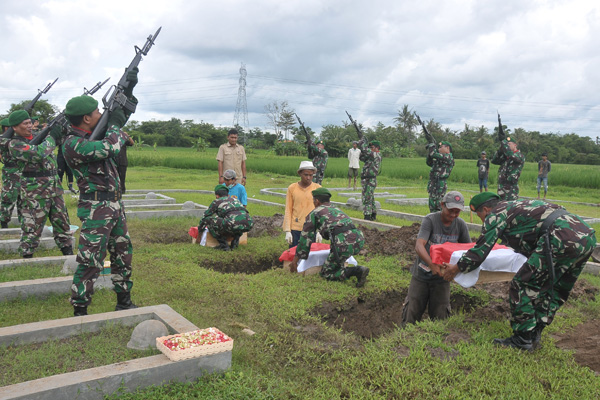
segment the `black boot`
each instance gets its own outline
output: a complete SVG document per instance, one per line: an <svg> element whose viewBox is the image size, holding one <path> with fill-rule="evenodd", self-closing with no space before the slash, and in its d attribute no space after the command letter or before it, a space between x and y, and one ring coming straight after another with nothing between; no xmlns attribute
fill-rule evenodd
<svg viewBox="0 0 600 400"><path fill-rule="evenodd" d="M21 257L27 259L33 258L33 254L26 254Z"/></svg>
<svg viewBox="0 0 600 400"><path fill-rule="evenodd" d="M527 351L533 351L533 341L532 339L535 333L532 331L528 332L513 332L513 336L506 339L494 339L493 343L500 346L509 347Z"/></svg>
<svg viewBox="0 0 600 400"><path fill-rule="evenodd" d="M7 229L8 227L8 222L0 222L1 229Z"/></svg>
<svg viewBox="0 0 600 400"><path fill-rule="evenodd" d="M87 310L87 306L83 306L79 307L78 306L74 306L74 316L83 316L88 315Z"/></svg>
<svg viewBox="0 0 600 400"><path fill-rule="evenodd" d="M371 219L372 221L376 221L376 219L377 213L375 212L374 211L371 215Z"/></svg>
<svg viewBox="0 0 600 400"><path fill-rule="evenodd" d="M215 249L226 251L231 251L231 249L226 239L222 237L218 238L214 238L218 241L219 245L218 247L215 247Z"/></svg>
<svg viewBox="0 0 600 400"><path fill-rule="evenodd" d="M72 246L67 246L62 248L61 247L61 251L63 255L73 255L73 250Z"/></svg>
<svg viewBox="0 0 600 400"><path fill-rule="evenodd" d="M366 213L364 216L364 220L370 221L371 219L372 221L372 215L370 214L367 215Z"/></svg>
<svg viewBox="0 0 600 400"><path fill-rule="evenodd" d="M357 282L356 287L359 288L363 287L366 282L366 279L370 271L369 268L362 266L359 265L355 268L357 268L356 277L357 275Z"/></svg>
<svg viewBox="0 0 600 400"><path fill-rule="evenodd" d="M235 235L230 245L230 249L232 250L238 247L239 246L239 242L241 235Z"/></svg>
<svg viewBox="0 0 600 400"><path fill-rule="evenodd" d="M131 298L131 293L129 292L124 292L120 293L117 293L117 304L115 308L115 312L116 311L139 308L136 305L132 303Z"/></svg>

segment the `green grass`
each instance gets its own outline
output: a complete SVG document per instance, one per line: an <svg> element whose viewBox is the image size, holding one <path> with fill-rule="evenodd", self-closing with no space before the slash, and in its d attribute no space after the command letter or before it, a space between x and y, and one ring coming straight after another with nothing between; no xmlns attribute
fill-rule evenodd
<svg viewBox="0 0 600 400"><path fill-rule="evenodd" d="M459 312L446 321L428 321L402 330L396 329L378 338L367 340L324 324L313 310L324 303L334 303L341 308L392 291L406 291L411 275L403 268L413 260L376 256L358 256L358 261L372 269L365 289L357 290L351 282L328 282L319 277L291 275L269 265L257 274L221 273L214 269L218 264L266 263L286 248L283 236L252 238L247 245L229 254L191 244L186 231L199 222L196 218L181 217L172 219L127 220L134 246L133 269L133 300L140 306L167 304L200 328L216 326L235 339L231 369L223 374L207 376L191 384L172 384L142 390L136 393L118 393L112 398L137 399L205 398L224 399L383 399L480 398L575 399L600 397L600 378L587 368L576 364L572 353L554 347L552 333L573 329L582 321L600 317L600 298L590 302L568 300L544 335L544 348L532 354L496 348L491 345L492 338L506 336L511 332L507 321L472 321ZM216 183L216 170L137 166L128 169L128 189L213 189ZM72 316L67 294L51 296L45 299L29 298L0 303L0 327ZM277 171L248 173L248 196L282 204L285 199L258 193L264 187L286 187L298 178ZM422 179L397 179L384 174L379 181L379 186L400 186L393 192L415 197L427 197ZM564 201L575 200L592 201L595 190L551 186L551 194ZM92 314L113 311L116 299L112 290L98 290L88 311ZM179 203L189 200L208 206L214 195L168 192ZM250 214L267 216L283 212L283 207L248 204ZM472 296L482 303L490 301L486 292L452 285L452 292ZM384 208L419 214L427 214L426 206L405 207L382 203ZM345 187L348 179L343 176L324 179L327 187ZM478 189L470 182L456 182L451 185L467 195ZM182 151L180 157L170 149L167 153L172 159L202 157L202 153ZM580 206L583 215L600 216L597 207ZM77 223L74 198L67 200L72 223ZM413 223L383 216L381 222L400 225ZM587 275L583 279L600 288L600 278ZM464 340L448 342L448 334L463 333ZM535 187L524 185L521 193L535 196ZM53 347L41 346L43 357L52 357ZM48 375L58 372L57 362L46 367ZM257 334L248 337L241 332L245 326ZM58 250L42 250L39 254L58 255ZM207 152L205 158L216 166L214 155ZM361 217L360 211L346 210L352 216ZM297 327L313 326L315 334ZM278 158L272 161L278 165L286 161ZM112 341L104 340L102 345L109 346ZM346 200L335 194L336 201ZM130 151L132 159L139 153Z"/></svg>
<svg viewBox="0 0 600 400"><path fill-rule="evenodd" d="M62 265L20 265L20 266L0 268L0 282L8 282L56 277L61 276Z"/></svg>

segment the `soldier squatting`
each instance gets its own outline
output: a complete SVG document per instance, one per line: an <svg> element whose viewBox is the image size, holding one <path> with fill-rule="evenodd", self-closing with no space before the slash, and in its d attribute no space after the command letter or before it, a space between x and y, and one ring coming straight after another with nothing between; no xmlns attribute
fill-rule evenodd
<svg viewBox="0 0 600 400"><path fill-rule="evenodd" d="M73 240L62 188L57 176L56 147L61 146L67 164L73 171L80 192L77 214L82 223L76 259L78 266L73 278L71 300L75 316L85 315L92 300L94 282L98 277L107 253L110 257L112 278L117 298L116 311L137 307L131 300L133 251L122 200L122 188L116 158L128 139L121 129L135 110L137 101L132 92L138 81L138 63L153 44L160 28L142 49L136 48L136 55L100 113L97 100L86 94L68 100L61 124L53 121L35 137L32 133L31 103L26 109L15 111L1 121L3 133L0 143L0 153L3 161L0 218L1 228L7 228L15 206L22 232L19 250L23 258L32 257L39 243L43 228L48 218L53 228L54 239L63 254L73 254ZM435 265L423 251L430 243L427 235L434 234L439 239L451 228L454 241L469 241L459 215L464 205L464 197L456 191L447 193L447 183L454 165L451 143L443 141L438 144L419 118L427 141L427 165L431 167L428 184L430 229L423 236L418 253L420 266L432 280L436 275L450 282L459 271L467 272L477 268L488 255L498 239L529 258L511 282L510 295L512 337L493 341L498 345L532 351L540 345L542 331L551 323L557 311L566 301L596 243L595 231L579 217L554 204L539 200L518 200L518 182L525 159L513 139L505 135L498 115L500 145L491 162L499 165L498 194L486 191L473 197L469 206L483 221L482 233L473 248L465 253L455 265ZM329 254L319 274L327 280L343 281L356 276L356 287L363 287L371 270L363 266L345 266L345 260L361 251L365 243L363 234L346 214L331 204L331 191L321 186L325 174L328 156L322 142L314 143L298 117L307 138L308 155L312 162L303 161L298 171L302 181L289 187L305 191L310 188L313 204L289 209L307 218L286 227L286 241L297 243L296 254L291 266L292 271L296 270L298 262L309 257L311 244L325 238L331 242ZM227 185L219 184L214 188L215 198L199 223L199 231L207 229L218 242L220 250L231 251L237 247L242 234L252 229L253 221L245 207L234 197L230 197ZM379 140L367 140L360 127L348 114L358 134L360 158L364 163L361 175L364 220L375 221L377 216L374 195L382 162ZM409 318L405 322L419 320L424 305ZM422 296L428 297L426 285L419 283ZM449 313L442 309L435 316L445 318Z"/></svg>

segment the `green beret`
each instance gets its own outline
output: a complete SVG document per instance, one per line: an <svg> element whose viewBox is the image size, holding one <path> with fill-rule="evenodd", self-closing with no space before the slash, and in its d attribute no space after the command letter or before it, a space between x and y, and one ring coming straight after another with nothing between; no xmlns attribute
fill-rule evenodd
<svg viewBox="0 0 600 400"><path fill-rule="evenodd" d="M492 199L500 199L500 195L499 197L496 193L490 192L483 192L474 196L473 197L470 202L470 209L473 211L477 211L478 208L483 204Z"/></svg>
<svg viewBox="0 0 600 400"><path fill-rule="evenodd" d="M317 145L322 144L324 144L322 140L320 140L316 142Z"/></svg>
<svg viewBox="0 0 600 400"><path fill-rule="evenodd" d="M312 193L313 197L316 196L327 196L331 197L331 194L329 190L323 187L320 187L320 188L313 190Z"/></svg>
<svg viewBox="0 0 600 400"><path fill-rule="evenodd" d="M66 106L65 111L65 115L70 116L81 116L89 114L98 108L98 101L92 97L87 95L80 95L82 96L75 97L69 100Z"/></svg>
<svg viewBox="0 0 600 400"><path fill-rule="evenodd" d="M516 143L516 141L510 137L508 137L506 138L507 142L511 142Z"/></svg>
<svg viewBox="0 0 600 400"><path fill-rule="evenodd" d="M9 125L9 121L8 117L6 118L5 118L0 121L0 125L7 127L11 126Z"/></svg>
<svg viewBox="0 0 600 400"><path fill-rule="evenodd" d="M381 145L380 141L377 140L373 140L368 144L373 145L374 145L380 148L381 146Z"/></svg>
<svg viewBox="0 0 600 400"><path fill-rule="evenodd" d="M223 184L218 184L220 185L215 186L214 190L216 194L217 191L223 190L226 190L228 192L229 190L227 186Z"/></svg>
<svg viewBox="0 0 600 400"><path fill-rule="evenodd" d="M451 152L452 152L452 146L450 142L446 141L442 141L441 140L440 145L448 146L449 147Z"/></svg>
<svg viewBox="0 0 600 400"><path fill-rule="evenodd" d="M23 110L18 110L11 113L8 118L8 125L12 127L18 125L24 121L28 119L30 119L30 117L27 111Z"/></svg>
<svg viewBox="0 0 600 400"><path fill-rule="evenodd" d="M35 116L30 118L32 119L30 120L34 121L39 120L39 116Z"/></svg>

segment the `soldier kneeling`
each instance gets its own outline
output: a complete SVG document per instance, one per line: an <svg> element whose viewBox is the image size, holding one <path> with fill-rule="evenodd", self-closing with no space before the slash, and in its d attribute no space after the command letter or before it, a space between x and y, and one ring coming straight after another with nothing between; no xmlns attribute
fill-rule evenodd
<svg viewBox="0 0 600 400"><path fill-rule="evenodd" d="M216 198L205 212L198 226L198 231L202 232L206 227L212 236L218 241L219 245L216 249L229 251L238 247L240 238L244 232L250 231L253 225L253 220L243 205L235 197L228 197L229 191L226 185L220 184L215 187L215 194ZM233 239L230 246L226 240L231 235Z"/></svg>

